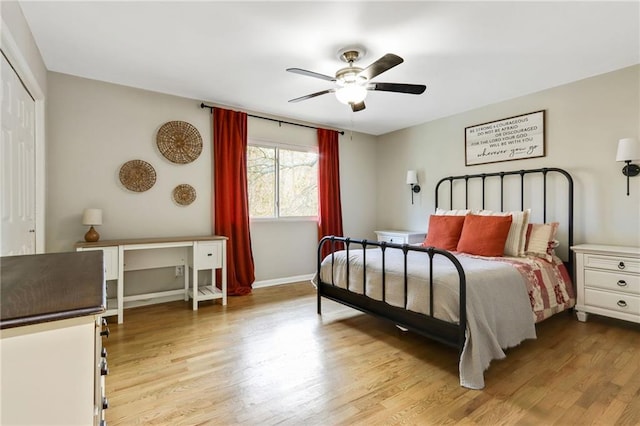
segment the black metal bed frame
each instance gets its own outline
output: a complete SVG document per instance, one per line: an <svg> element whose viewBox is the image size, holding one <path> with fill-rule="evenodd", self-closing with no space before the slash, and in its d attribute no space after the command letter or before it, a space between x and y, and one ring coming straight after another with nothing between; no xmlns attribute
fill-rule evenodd
<svg viewBox="0 0 640 426"><path fill-rule="evenodd" d="M463 268L455 256L449 252L433 248L347 238L347 237L328 236L321 239L318 246L317 259L317 313L321 314L321 297L329 299L361 311L390 321L399 326L458 349L461 354L465 341L467 310L466 312L466 276ZM468 182L472 179L481 179L482 189L482 208L485 208L485 185L487 178L500 178L500 197L501 211L504 211L504 176L520 175L520 206L524 210L525 175L542 173L543 178L542 199L543 211L543 221L547 220L547 173L558 173L566 178L568 194L567 216L568 234L568 254L567 267L569 274L573 276L573 257L570 248L573 244L573 180L569 173L560 168L542 168L536 169L454 176L443 178L435 186L435 206L439 207L438 198L440 185L444 182L450 182L450 208L453 209L453 181L465 180L465 209L468 208L469 192ZM320 273L323 245L331 243L332 266L334 262L336 243L343 243L348 255L351 245L355 244L363 249L363 294L354 293L349 290L349 262L346 263L346 271L347 289L335 285L333 270L331 283L322 282ZM448 322L434 317L433 280L433 258L437 255L446 257L457 269L459 277L459 324ZM429 292L430 296L429 314L423 314L407 310L407 256L410 251L424 252L428 253L430 266ZM386 303L385 252L387 248L402 249L404 256L404 309ZM377 300L366 296L366 247L379 247L382 252L382 300Z"/></svg>

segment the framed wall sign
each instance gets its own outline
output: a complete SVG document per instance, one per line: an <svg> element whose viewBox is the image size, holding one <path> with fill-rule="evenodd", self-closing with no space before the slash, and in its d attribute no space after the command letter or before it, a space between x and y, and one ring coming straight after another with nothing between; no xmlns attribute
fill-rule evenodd
<svg viewBox="0 0 640 426"><path fill-rule="evenodd" d="M476 125L465 128L465 165L467 166L545 156L545 140L544 136L545 110L511 117L496 121Z"/></svg>

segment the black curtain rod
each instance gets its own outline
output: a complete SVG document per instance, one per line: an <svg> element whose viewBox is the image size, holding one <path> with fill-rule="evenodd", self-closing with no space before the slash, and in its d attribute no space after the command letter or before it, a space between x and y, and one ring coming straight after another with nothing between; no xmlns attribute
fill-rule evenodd
<svg viewBox="0 0 640 426"><path fill-rule="evenodd" d="M246 114L250 117L276 122L280 124L284 123L287 124L303 127L314 129L320 129L317 127L311 126L303 124L274 119L272 118L264 117L250 114ZM200 107L203 109L206 108L210 109L212 111L214 107L201 103ZM337 131L339 134L344 135L344 131Z"/></svg>

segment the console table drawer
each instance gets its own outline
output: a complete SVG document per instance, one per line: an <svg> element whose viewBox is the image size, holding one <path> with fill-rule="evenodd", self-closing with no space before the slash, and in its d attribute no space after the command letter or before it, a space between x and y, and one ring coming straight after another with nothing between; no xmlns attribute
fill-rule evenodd
<svg viewBox="0 0 640 426"><path fill-rule="evenodd" d="M221 268L222 257L221 244L217 242L210 242L202 243L198 242L195 254L195 264L199 270L200 269Z"/></svg>
<svg viewBox="0 0 640 426"><path fill-rule="evenodd" d="M589 306L597 307L609 310L640 316L640 297L623 294L612 293L608 292L590 289L585 289L585 304Z"/></svg>
<svg viewBox="0 0 640 426"><path fill-rule="evenodd" d="M590 268L597 268L620 272L640 273L640 259L629 258L627 257L599 255L587 254L585 257L585 267Z"/></svg>
<svg viewBox="0 0 640 426"><path fill-rule="evenodd" d="M585 274L584 285L591 288L598 288L606 290L612 290L631 294L640 295L640 275L635 275L594 270L588 270L583 273Z"/></svg>

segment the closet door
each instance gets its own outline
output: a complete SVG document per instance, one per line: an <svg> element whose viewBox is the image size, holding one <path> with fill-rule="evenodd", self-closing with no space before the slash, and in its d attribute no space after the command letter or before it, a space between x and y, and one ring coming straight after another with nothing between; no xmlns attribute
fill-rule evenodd
<svg viewBox="0 0 640 426"><path fill-rule="evenodd" d="M0 92L1 114L0 166L0 214L1 218L0 239L0 255L34 254L36 250L35 239L35 184L35 102L26 89L4 56L0 54L2 63L1 73L2 85Z"/></svg>

